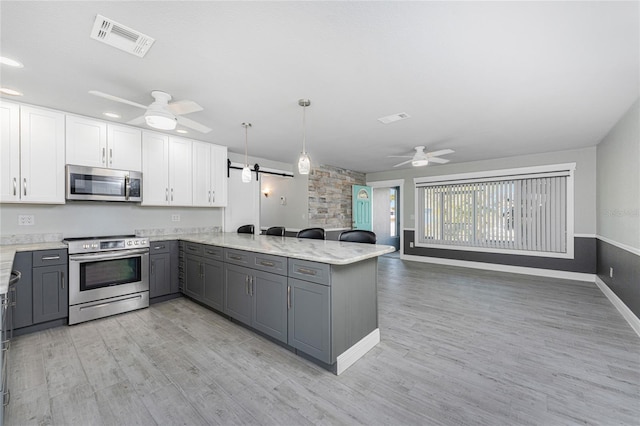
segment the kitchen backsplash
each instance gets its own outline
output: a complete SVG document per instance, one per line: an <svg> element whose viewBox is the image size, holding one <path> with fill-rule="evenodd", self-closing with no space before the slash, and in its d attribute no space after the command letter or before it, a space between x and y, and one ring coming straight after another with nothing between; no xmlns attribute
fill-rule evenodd
<svg viewBox="0 0 640 426"><path fill-rule="evenodd" d="M201 227L179 228L166 228L144 229L138 229L134 230L135 235L141 237L156 237L166 235L182 235L186 234L209 233L217 233L222 232L222 227L216 226L211 227Z"/></svg>

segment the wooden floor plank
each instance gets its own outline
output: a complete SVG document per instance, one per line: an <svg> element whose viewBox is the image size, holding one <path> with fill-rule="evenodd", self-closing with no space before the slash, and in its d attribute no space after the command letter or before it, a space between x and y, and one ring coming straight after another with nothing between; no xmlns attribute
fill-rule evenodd
<svg viewBox="0 0 640 426"><path fill-rule="evenodd" d="M174 299L146 309L69 327L60 327L16 338L12 343L9 370L12 398L5 415L7 425L167 424L272 425L290 424L525 425L638 425L640 416L640 339L593 283L554 279L416 263L385 257L379 259L379 319L381 342L339 377L334 375L269 340L185 298Z"/></svg>

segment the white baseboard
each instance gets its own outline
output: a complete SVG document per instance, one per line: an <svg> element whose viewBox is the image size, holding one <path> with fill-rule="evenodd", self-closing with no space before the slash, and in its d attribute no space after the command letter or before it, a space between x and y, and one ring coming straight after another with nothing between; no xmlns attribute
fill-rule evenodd
<svg viewBox="0 0 640 426"><path fill-rule="evenodd" d="M622 315L639 337L640 337L640 320L624 303L606 284L606 283L596 276L595 283L600 289L603 293Z"/></svg>
<svg viewBox="0 0 640 426"><path fill-rule="evenodd" d="M488 263L459 260L411 255L401 255L401 259L420 262L479 269L530 275L556 278L591 282L595 282L595 275L593 274L545 269Z"/></svg>
<svg viewBox="0 0 640 426"><path fill-rule="evenodd" d="M339 375L352 365L380 342L380 330L377 328L368 335L363 338L358 342L337 357L336 364L336 375Z"/></svg>

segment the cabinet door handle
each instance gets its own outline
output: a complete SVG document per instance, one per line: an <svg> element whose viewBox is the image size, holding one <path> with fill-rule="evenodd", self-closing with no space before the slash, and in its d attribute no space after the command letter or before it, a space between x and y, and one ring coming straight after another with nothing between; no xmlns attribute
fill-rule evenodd
<svg viewBox="0 0 640 426"><path fill-rule="evenodd" d="M212 255L217 255L217 252L209 250L206 250L206 253Z"/></svg>
<svg viewBox="0 0 640 426"><path fill-rule="evenodd" d="M212 202L215 203L215 190L213 190L212 192L211 190L212 198Z"/></svg>
<svg viewBox="0 0 640 426"><path fill-rule="evenodd" d="M275 263L274 262L266 261L261 261L260 264L264 266L274 267L275 265Z"/></svg>
<svg viewBox="0 0 640 426"><path fill-rule="evenodd" d="M17 194L17 180L14 176L13 181L13 195L16 196Z"/></svg>
<svg viewBox="0 0 640 426"><path fill-rule="evenodd" d="M106 164L106 148L103 147L102 150L102 161L100 161L104 164Z"/></svg>
<svg viewBox="0 0 640 426"><path fill-rule="evenodd" d="M112 164L113 162L113 149L110 149L109 152L109 163Z"/></svg>
<svg viewBox="0 0 640 426"><path fill-rule="evenodd" d="M150 274L153 275L154 275L155 271L155 260L151 260L151 269Z"/></svg>
<svg viewBox="0 0 640 426"><path fill-rule="evenodd" d="M208 191L208 201L210 204L211 200L211 191Z"/></svg>
<svg viewBox="0 0 640 426"><path fill-rule="evenodd" d="M175 189L171 188L171 201L175 200L174 199L174 190Z"/></svg>
<svg viewBox="0 0 640 426"><path fill-rule="evenodd" d="M64 272L59 273L61 274L61 288L64 289L65 289L65 277Z"/></svg>
<svg viewBox="0 0 640 426"><path fill-rule="evenodd" d="M249 278L248 274L245 278L245 291L248 296L249 294Z"/></svg>
<svg viewBox="0 0 640 426"><path fill-rule="evenodd" d="M242 257L240 256L233 255L229 255L229 258L236 260L242 260Z"/></svg>
<svg viewBox="0 0 640 426"><path fill-rule="evenodd" d="M24 196L27 196L27 179L25 178L23 178L23 182Z"/></svg>
<svg viewBox="0 0 640 426"><path fill-rule="evenodd" d="M291 309L291 287L289 286L287 286L287 308L290 309Z"/></svg>
<svg viewBox="0 0 640 426"><path fill-rule="evenodd" d="M159 250L165 248L165 246L163 245L159 246L155 246L154 249L155 250Z"/></svg>
<svg viewBox="0 0 640 426"><path fill-rule="evenodd" d="M297 267L296 272L307 275L311 275L313 276L317 275L317 271L309 269L303 268L298 268Z"/></svg>
<svg viewBox="0 0 640 426"><path fill-rule="evenodd" d="M250 291L250 296L253 296L255 291L255 277L252 276L250 279L251 287L250 285L251 293Z"/></svg>
<svg viewBox="0 0 640 426"><path fill-rule="evenodd" d="M169 202L167 201L169 201L168 194L168 190L169 192L168 188L165 188L165 201Z"/></svg>
<svg viewBox="0 0 640 426"><path fill-rule="evenodd" d="M41 260L59 260L60 258L59 254L54 256L47 256L41 257Z"/></svg>
<svg viewBox="0 0 640 426"><path fill-rule="evenodd" d="M204 264L202 263L200 263L200 276L203 277L204 277Z"/></svg>

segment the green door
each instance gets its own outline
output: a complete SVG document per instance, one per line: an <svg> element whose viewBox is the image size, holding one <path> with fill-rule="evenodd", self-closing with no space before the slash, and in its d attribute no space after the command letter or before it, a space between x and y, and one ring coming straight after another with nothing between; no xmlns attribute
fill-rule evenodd
<svg viewBox="0 0 640 426"><path fill-rule="evenodd" d="M372 190L370 186L352 185L352 205L353 225L353 229L372 230L372 205L371 201L372 195Z"/></svg>

